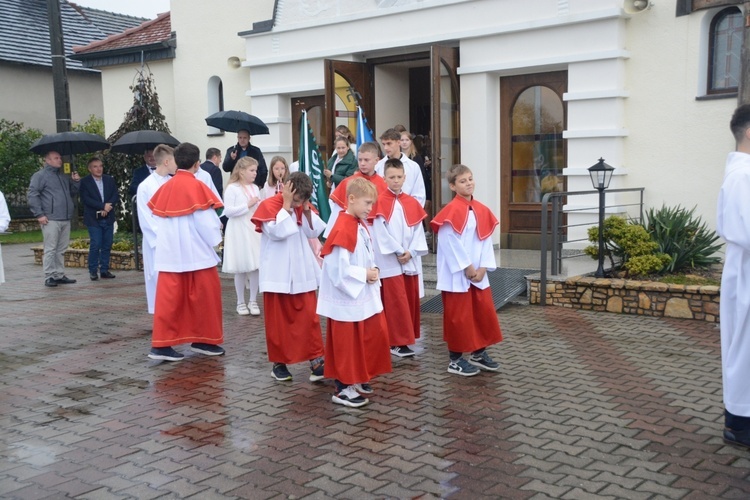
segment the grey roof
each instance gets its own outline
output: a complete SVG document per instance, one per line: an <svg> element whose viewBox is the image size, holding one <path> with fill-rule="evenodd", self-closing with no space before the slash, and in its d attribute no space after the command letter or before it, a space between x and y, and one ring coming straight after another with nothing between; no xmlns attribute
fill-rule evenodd
<svg viewBox="0 0 750 500"><path fill-rule="evenodd" d="M0 61L12 63L51 67L49 27L45 0L0 0ZM86 45L94 41L106 38L114 27L114 20L122 16L129 24L118 31L123 31L142 22L136 18L105 13L101 11L89 15L93 9L81 9L86 11L86 17L65 1L61 0L60 6L66 55L73 54L72 47ZM67 68L73 70L93 71L84 67L80 61L67 59ZM102 20L106 16L98 14L108 14L106 23ZM98 20L103 27L93 23Z"/></svg>
<svg viewBox="0 0 750 500"><path fill-rule="evenodd" d="M128 29L138 26L149 19L147 18L137 17L86 7L80 6L72 2L68 3L77 10L90 22L100 29L107 36L118 34Z"/></svg>

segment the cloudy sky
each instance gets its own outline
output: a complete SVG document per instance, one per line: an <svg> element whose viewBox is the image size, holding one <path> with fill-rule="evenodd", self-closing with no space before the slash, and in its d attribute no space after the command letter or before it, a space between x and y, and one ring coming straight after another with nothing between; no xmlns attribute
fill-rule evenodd
<svg viewBox="0 0 750 500"><path fill-rule="evenodd" d="M97 9L153 19L160 13L170 10L169 0L69 0L79 5Z"/></svg>

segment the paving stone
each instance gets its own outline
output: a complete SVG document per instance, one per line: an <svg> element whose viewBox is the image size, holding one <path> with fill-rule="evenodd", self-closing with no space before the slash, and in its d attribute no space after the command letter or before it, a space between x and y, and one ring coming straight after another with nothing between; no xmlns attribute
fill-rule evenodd
<svg viewBox="0 0 750 500"><path fill-rule="evenodd" d="M722 408L719 332L714 325L695 321L649 318L553 308L507 306L500 313L505 341L490 350L502 364L502 372L467 379L445 373L446 357L439 315L425 314L415 360L394 360L392 373L376 377L371 405L352 410L331 404L331 382L309 384L306 364L291 365L294 381L282 384L270 378L262 317L242 318L235 314L232 276L222 274L226 357L206 358L179 346L187 358L179 363L155 363L146 358L152 319L144 310L143 273L122 270L115 283L89 282L85 270L67 270L80 281L63 291L40 287L41 267L33 265L27 245L3 246L7 282L0 289L0 311L4 322L0 345L0 392L4 397L0 410L0 492L12 498L197 498L422 498L747 498L750 494L750 461L746 453L721 442ZM86 305L103 298L108 302L102 313L92 317ZM15 349L13 357L1 355L11 346Z"/></svg>

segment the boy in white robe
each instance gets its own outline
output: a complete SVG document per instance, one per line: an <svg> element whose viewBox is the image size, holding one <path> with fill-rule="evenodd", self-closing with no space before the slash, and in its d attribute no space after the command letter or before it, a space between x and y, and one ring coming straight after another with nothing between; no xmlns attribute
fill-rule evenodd
<svg viewBox="0 0 750 500"><path fill-rule="evenodd" d="M335 379L336 389L332 399L334 403L352 407L360 407L370 402L360 394L371 394L373 390L369 383L372 377L391 371L387 328L380 296L379 270L375 264L373 246L367 227L366 220L377 197L377 190L371 182L362 178L354 178L347 184L347 210L341 213L326 242L321 253L324 258L322 276L317 309L318 313L327 317L325 377Z"/></svg>
<svg viewBox="0 0 750 500"><path fill-rule="evenodd" d="M286 365L308 360L310 364L310 382L317 382L324 379L323 344L319 318L316 313L317 293L321 270L309 243L308 238L317 238L325 228L325 223L314 211L309 202L313 187L310 177L300 171L290 175L281 194L262 201L251 218L261 236L259 278L264 300L264 314L268 359L273 363L271 374L277 381L289 381L293 378Z"/></svg>
<svg viewBox="0 0 750 500"><path fill-rule="evenodd" d="M426 191L422 171L418 164L401 151L400 146L401 133L393 128L385 131L380 137L381 143L386 156L379 161L375 168L376 173L383 176L385 172L385 163L387 159L391 158L400 160L404 166L405 180L402 189L403 192L415 198L424 207L426 199Z"/></svg>
<svg viewBox="0 0 750 500"><path fill-rule="evenodd" d="M478 375L479 370L498 371L499 365L486 353L486 347L502 341L502 336L486 272L496 268L491 236L499 223L490 209L473 198L475 184L471 170L467 166L458 164L450 167L446 174L450 189L457 194L431 221L432 231L438 235L437 262L437 288L441 293L444 308L443 317L443 337L447 344L449 352L448 373L464 376ZM472 353L468 359L463 357L464 352Z"/></svg>
<svg viewBox="0 0 750 500"><path fill-rule="evenodd" d="M159 188L172 178L177 168L173 155L173 148L163 144L157 146L153 151L153 155L157 164L156 169L143 181L137 186L137 199L136 203L138 216L138 221L143 236L142 247L142 253L148 312L154 314L155 303L158 274L154 267L154 256L157 237L156 235L157 219L147 204Z"/></svg>
<svg viewBox="0 0 750 500"><path fill-rule="evenodd" d="M424 296L421 257L427 254L428 249L422 224L427 215L418 200L401 191L405 178L404 167L400 160L389 158L385 164L385 179L388 189L379 195L372 213L376 263L379 268L382 285L381 294L390 337L391 354L400 357L412 357L415 353L410 347L420 335L420 298Z"/></svg>
<svg viewBox="0 0 750 500"><path fill-rule="evenodd" d="M718 200L717 217L717 233L727 241L721 288L720 317L722 359L723 397L725 408L725 426L723 437L726 442L750 448L750 286L750 187L750 105L742 105L736 109L730 122L730 127L737 143L736 152L730 153L727 159L724 178Z"/></svg>

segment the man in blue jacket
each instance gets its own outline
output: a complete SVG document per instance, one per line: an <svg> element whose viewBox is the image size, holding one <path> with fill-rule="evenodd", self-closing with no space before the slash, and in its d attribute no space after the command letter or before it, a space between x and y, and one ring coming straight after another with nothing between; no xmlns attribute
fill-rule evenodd
<svg viewBox="0 0 750 500"><path fill-rule="evenodd" d="M70 222L74 214L74 206L73 197L78 194L80 179L78 173L74 171L69 179L62 173L61 168L63 163L61 155L57 152L51 151L44 156L44 168L34 173L31 178L27 196L29 208L40 224L43 234L44 248L43 265L45 276L45 286L55 287L59 284L69 284L77 281L64 276L64 253L68 246L70 237Z"/></svg>
<svg viewBox="0 0 750 500"><path fill-rule="evenodd" d="M83 178L80 183L80 195L84 210L84 223L87 227L90 238L90 247L88 261L90 279L94 281L98 279L99 275L104 279L112 279L116 276L109 272L110 254L113 241L115 214L115 208L120 200L114 177L103 174L103 161L98 157L92 157L87 164L90 175Z"/></svg>

